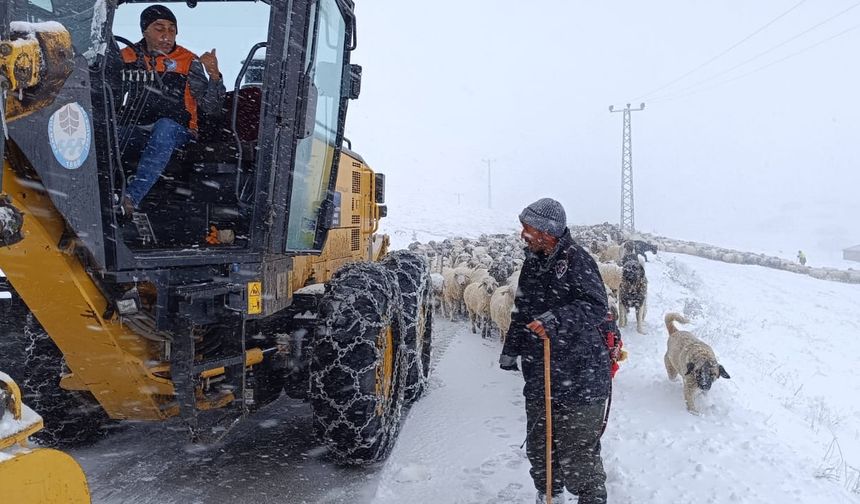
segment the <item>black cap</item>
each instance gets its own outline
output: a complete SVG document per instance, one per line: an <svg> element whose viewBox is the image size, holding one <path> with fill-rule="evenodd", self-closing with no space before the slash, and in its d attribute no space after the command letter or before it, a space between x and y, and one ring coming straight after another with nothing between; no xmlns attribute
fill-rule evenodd
<svg viewBox="0 0 860 504"><path fill-rule="evenodd" d="M170 21L176 25L177 21L175 16L170 9L162 5L153 5L143 10L140 15L140 22L141 32L145 31L148 26L157 20L162 19Z"/></svg>

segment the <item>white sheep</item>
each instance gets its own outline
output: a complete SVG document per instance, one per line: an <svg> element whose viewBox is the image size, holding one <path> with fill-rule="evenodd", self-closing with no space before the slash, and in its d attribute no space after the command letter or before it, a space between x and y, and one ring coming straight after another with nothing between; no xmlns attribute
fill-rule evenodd
<svg viewBox="0 0 860 504"><path fill-rule="evenodd" d="M499 330L502 343L504 343L507 334L510 328L511 320L511 313L514 305L515 289L510 285L505 285L495 290L490 300L490 318Z"/></svg>
<svg viewBox="0 0 860 504"><path fill-rule="evenodd" d="M604 263L613 263L617 264L620 262L622 254L622 246L617 244L608 245L608 246L598 254L599 262Z"/></svg>
<svg viewBox="0 0 860 504"><path fill-rule="evenodd" d="M513 293L515 296L518 289L518 284L520 276L521 269L517 269L508 277L507 281L507 285L511 287Z"/></svg>
<svg viewBox="0 0 860 504"><path fill-rule="evenodd" d="M442 273L443 279L442 314L445 316L446 312L450 320L454 320L455 313L462 313L463 305L463 291L467 283L467 275L470 270L467 268L460 267L458 268L444 268Z"/></svg>
<svg viewBox="0 0 860 504"><path fill-rule="evenodd" d="M488 270L484 268L476 268L470 270L467 274L467 285L475 283L480 283L482 280L490 275Z"/></svg>
<svg viewBox="0 0 860 504"><path fill-rule="evenodd" d="M620 287L622 275L622 268L616 264L606 263L597 263L600 275L604 283L613 294L617 296L618 291Z"/></svg>
<svg viewBox="0 0 860 504"><path fill-rule="evenodd" d="M487 338L490 332L489 318L490 314L490 300L493 293L498 287L497 281L488 275L478 283L472 283L467 286L464 291L464 299L467 311L470 319L472 332L476 333L476 324L482 327L482 337Z"/></svg>
<svg viewBox="0 0 860 504"><path fill-rule="evenodd" d="M444 277L441 273L434 272L430 274L434 302L433 306L434 314L437 308L437 301L441 307L443 297Z"/></svg>

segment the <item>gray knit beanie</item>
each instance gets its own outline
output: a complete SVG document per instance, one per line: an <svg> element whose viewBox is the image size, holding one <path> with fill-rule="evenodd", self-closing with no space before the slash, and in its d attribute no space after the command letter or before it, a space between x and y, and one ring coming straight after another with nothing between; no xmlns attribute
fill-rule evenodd
<svg viewBox="0 0 860 504"><path fill-rule="evenodd" d="M541 231L548 233L556 237L563 236L567 228L567 224L565 211L561 203L551 198L542 198L525 208L519 216L521 222Z"/></svg>

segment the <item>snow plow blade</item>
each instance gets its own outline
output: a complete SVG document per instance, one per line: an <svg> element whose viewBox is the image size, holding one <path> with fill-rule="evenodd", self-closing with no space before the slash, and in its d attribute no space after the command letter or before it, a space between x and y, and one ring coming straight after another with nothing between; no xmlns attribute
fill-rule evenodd
<svg viewBox="0 0 860 504"><path fill-rule="evenodd" d="M28 437L42 428L42 418L21 402L20 390L10 377L0 371L0 494L5 502L20 504L87 504L91 502L85 476L81 468L71 456L53 449L31 449L26 446Z"/></svg>
<svg viewBox="0 0 860 504"><path fill-rule="evenodd" d="M0 486L2 490L4 502L27 504L87 504L91 503L85 476L77 462L67 454L53 449L35 449L33 450L23 450L6 459L6 452L0 453Z"/></svg>

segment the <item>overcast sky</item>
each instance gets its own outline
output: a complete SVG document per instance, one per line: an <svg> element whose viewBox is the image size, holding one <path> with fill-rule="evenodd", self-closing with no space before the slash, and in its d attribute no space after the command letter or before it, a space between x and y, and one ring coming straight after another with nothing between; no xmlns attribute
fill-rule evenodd
<svg viewBox="0 0 860 504"><path fill-rule="evenodd" d="M456 205L457 193L486 205L486 159L492 159L494 208L515 213L524 205L546 194L564 202L571 223L619 221L622 114L610 114L607 106L646 102L646 111L633 113L634 190L637 228L702 239L722 237L727 231L796 233L794 217L813 219L812 227L831 222L827 235L845 235L846 242L860 242L858 215L860 104L855 97L860 86L860 3L846 0L690 1L582 1L443 0L427 3L386 0L356 1L359 42L353 61L364 66L362 97L351 105L346 132L366 160L389 177L391 211L418 198ZM641 97L708 61L796 6L793 10L747 41L657 94ZM855 29L769 67L763 67L849 29ZM794 37L798 38L728 73L724 72ZM704 81L703 91L684 97L676 93ZM805 34L796 36L842 11L846 12ZM750 76L721 83L755 70Z"/></svg>
<svg viewBox="0 0 860 504"><path fill-rule="evenodd" d="M574 2L569 0L438 0L431 3L397 0L357 0L358 46L352 60L364 67L361 98L350 105L346 134L372 167L388 175L390 213L412 203L487 206L487 158L492 162L493 209L515 215L525 204L546 195L563 201L571 223L619 222L622 114L610 114L607 106L646 102L646 111L633 113L634 188L637 229L725 244L733 235L771 235L782 240L819 240L830 248L860 243L858 152L860 104L855 97L860 86L860 2L848 0L730 0L717 2L700 0ZM198 52L217 47L226 79L231 82L247 49L262 37L265 5L243 4L228 15L202 4L193 12L180 4L171 4L179 18L179 42ZM120 7L132 39L138 39L136 5ZM649 94L688 72L673 85Z"/></svg>

